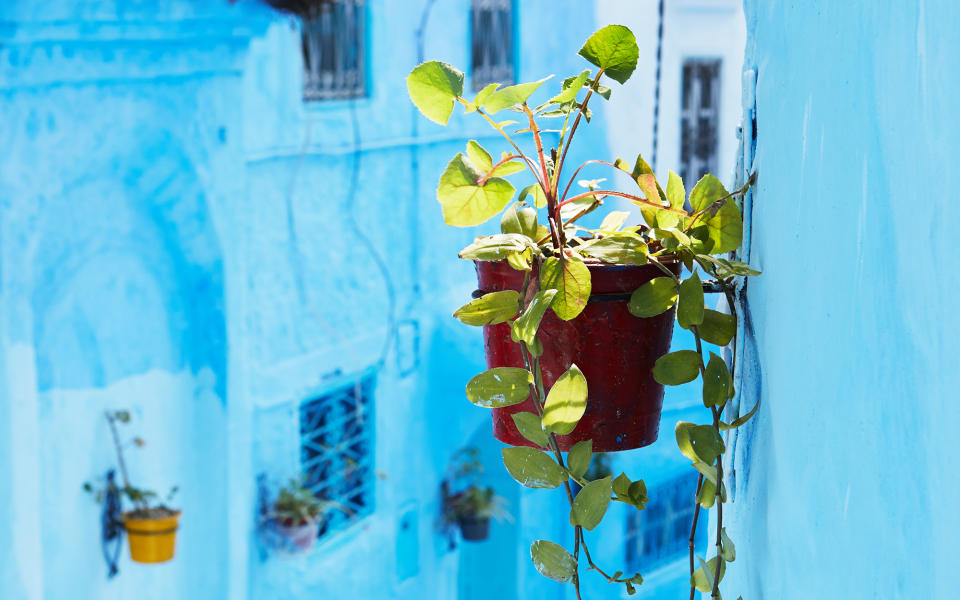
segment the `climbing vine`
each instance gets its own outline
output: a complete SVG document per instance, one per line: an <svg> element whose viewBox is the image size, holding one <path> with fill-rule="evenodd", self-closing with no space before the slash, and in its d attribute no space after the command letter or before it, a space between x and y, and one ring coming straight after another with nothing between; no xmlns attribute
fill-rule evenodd
<svg viewBox="0 0 960 600"><path fill-rule="evenodd" d="M623 474L590 479L587 475L593 453L592 440L577 441L564 456L558 437L574 433L591 400L585 375L573 363L548 387L541 364L545 343L556 343L539 335L547 310L565 322L578 318L591 298L591 269L609 265L632 266L653 265L660 272L629 295L628 312L640 319L650 319L674 310L678 324L692 334L696 349L668 352L655 361L652 376L660 385L679 386L700 379L707 423L678 422L675 432L678 448L699 474L690 542L690 598L699 590L720 599L719 584L736 553L724 526L723 505L727 498L722 459L726 450L721 432L743 425L757 410L727 423L723 411L735 393L731 365L705 345L727 346L737 331L737 316L706 307L703 285L718 287L733 303L735 279L760 273L727 256L741 245L744 224L736 201L751 184L730 193L713 174L704 176L687 195L682 179L671 170L665 190L640 155L631 165L619 159L586 161L563 179L568 150L581 123L591 121L590 100L611 97L604 78L623 84L635 70L639 54L634 35L625 27L611 24L592 35L578 53L595 67L563 80L558 92L537 106L527 102L549 78L507 87L491 83L470 100L463 97L464 73L445 63L430 60L414 68L406 80L411 99L426 118L445 126L457 104L486 121L510 146L498 160L473 139L450 161L440 179L437 194L446 224L458 227L477 226L500 214L500 234L479 237L459 253L460 258L481 262L499 261L524 274L520 288L488 292L459 308L453 316L471 326L489 326L508 323L511 341L519 345L521 365L493 367L470 380L465 391L470 402L493 410L531 401L535 412L514 412L510 419L529 445L503 448L503 461L512 478L528 488L564 488L570 507L573 549L545 539L531 543L531 560L542 575L572 585L580 599L581 572L591 570L633 595L644 577L603 568L593 561L584 534L600 525L612 501L643 510L648 502L646 483ZM625 227L629 213L613 210L594 228L579 225L581 219L601 206L607 197L627 199L639 207L644 223ZM715 542L710 558L696 557L693 536L701 509L716 508ZM581 170L589 165L603 166L639 189L625 192L600 186L604 180L577 180ZM518 192L506 177L526 171L534 181ZM520 120L497 120L493 116L508 109ZM576 182L584 191L570 191Z"/></svg>

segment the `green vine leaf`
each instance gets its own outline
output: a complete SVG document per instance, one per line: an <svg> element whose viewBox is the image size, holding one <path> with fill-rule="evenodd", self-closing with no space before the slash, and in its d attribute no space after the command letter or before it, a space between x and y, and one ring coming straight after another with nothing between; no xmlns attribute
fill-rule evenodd
<svg viewBox="0 0 960 600"><path fill-rule="evenodd" d="M738 418L729 424L722 422L720 424L720 430L723 431L734 429L741 426L750 420L756 413L760 405L760 399L758 398L757 402L748 414Z"/></svg>
<svg viewBox="0 0 960 600"><path fill-rule="evenodd" d="M465 108L465 115L474 112L478 109L482 108L488 97L502 84L496 83L490 83L477 93L477 94L472 101L469 102Z"/></svg>
<svg viewBox="0 0 960 600"><path fill-rule="evenodd" d="M587 69L575 77L564 80L561 93L551 99L549 102L561 104L572 102L583 87L587 79L591 75L591 70Z"/></svg>
<svg viewBox="0 0 960 600"><path fill-rule="evenodd" d="M610 234L603 238L590 240L582 244L578 249L583 254L613 264L642 265L648 263L648 248L646 242L637 234L630 232L618 232Z"/></svg>
<svg viewBox="0 0 960 600"><path fill-rule="evenodd" d="M703 508L708 509L712 508L715 503L716 497L716 488L714 483L707 479L704 479L700 489L698 492L696 500Z"/></svg>
<svg viewBox="0 0 960 600"><path fill-rule="evenodd" d="M661 356L654 365L653 374L656 381L664 385L679 385L695 380L699 372L700 356L696 351L688 350L680 350Z"/></svg>
<svg viewBox="0 0 960 600"><path fill-rule="evenodd" d="M595 32L586 42L578 54L593 64L603 69L607 76L622 84L629 79L636 67L639 56L639 51L634 34L627 27L620 25L609 25Z"/></svg>
<svg viewBox="0 0 960 600"><path fill-rule="evenodd" d="M484 106L487 112L492 115L501 110L524 103L542 84L553 76L549 76L538 81L510 86L502 88L492 93L486 100Z"/></svg>
<svg viewBox="0 0 960 600"><path fill-rule="evenodd" d="M511 325L511 336L514 342L522 342L528 346L533 346L536 341L536 335L543 316L555 300L557 290L540 290L531 300L527 307L520 316Z"/></svg>
<svg viewBox="0 0 960 600"><path fill-rule="evenodd" d="M491 155L475 140L469 140L466 147L466 154L469 160L476 169L483 173L487 173L491 170L493 165Z"/></svg>
<svg viewBox="0 0 960 600"><path fill-rule="evenodd" d="M678 297L677 286L673 278L663 277L658 277L649 281L633 292L629 301L628 310L632 315L642 318L646 318L659 315L673 307Z"/></svg>
<svg viewBox="0 0 960 600"><path fill-rule="evenodd" d="M586 409L588 392L586 378L576 365L572 365L569 369L558 378L548 393L544 406L543 425L547 431L563 435L569 434L575 429Z"/></svg>
<svg viewBox="0 0 960 600"><path fill-rule="evenodd" d="M592 440L587 440L576 443L570 450L567 459L567 464L570 474L576 479L581 479L588 469L592 458Z"/></svg>
<svg viewBox="0 0 960 600"><path fill-rule="evenodd" d="M715 176L708 174L699 180L690 195L690 204L695 212L708 211L697 219L696 225L706 225L709 230L709 236L713 243L710 253L715 254L721 254L732 251L738 248L742 241L742 232L743 224L739 209L733 199L720 200L729 195L720 181Z"/></svg>
<svg viewBox="0 0 960 600"><path fill-rule="evenodd" d="M527 412L518 412L511 415L512 418L519 432L524 438L542 448L548 447L548 440L547 433L543 430L541 420L539 416L533 413Z"/></svg>
<svg viewBox="0 0 960 600"><path fill-rule="evenodd" d="M666 191L667 200L673 208L679 209L683 209L686 198L684 186L682 178L670 169Z"/></svg>
<svg viewBox="0 0 960 600"><path fill-rule="evenodd" d="M720 556L727 562L734 562L736 557L736 552L734 544L727 534L725 526L721 530L721 549Z"/></svg>
<svg viewBox="0 0 960 600"><path fill-rule="evenodd" d="M557 544L546 540L536 540L531 546L530 553L535 568L544 576L560 583L565 583L573 577L577 568L577 562L569 552Z"/></svg>
<svg viewBox="0 0 960 600"><path fill-rule="evenodd" d="M548 257L541 266L540 281L541 289L556 289L558 294L551 307L555 314L561 319L566 321L571 320L580 314L586 306L591 292L591 277L588 267L577 257L562 258Z"/></svg>
<svg viewBox="0 0 960 600"><path fill-rule="evenodd" d="M570 521L573 526L581 526L590 532L602 521L610 502L612 490L612 478L608 476L601 479L589 482L583 487L574 499L570 514Z"/></svg>
<svg viewBox="0 0 960 600"><path fill-rule="evenodd" d="M469 260L492 261L505 259L510 253L526 251L525 250L534 248L531 240L522 234L496 234L496 235L477 238L474 242L459 252L459 258Z"/></svg>
<svg viewBox="0 0 960 600"><path fill-rule="evenodd" d="M500 408L517 404L526 400L530 393L530 386L533 382L533 375L525 369L512 367L495 367L472 378L468 383L466 389L466 395L473 404L486 408Z"/></svg>
<svg viewBox="0 0 960 600"><path fill-rule="evenodd" d="M725 346L729 344L736 332L737 323L735 316L710 309L705 309L702 322L697 326L697 330L703 340L718 346Z"/></svg>
<svg viewBox="0 0 960 600"><path fill-rule="evenodd" d="M497 177L489 177L483 185L479 185L481 174L467 161L462 153L458 153L451 161L441 176L437 191L437 198L441 206L444 220L447 225L458 227L467 227L481 224L493 217L506 207L516 190L507 180Z"/></svg>
<svg viewBox="0 0 960 600"><path fill-rule="evenodd" d="M502 450L504 464L512 477L523 486L536 489L553 489L558 487L569 478L566 471L544 452L533 448L525 447L507 447Z"/></svg>
<svg viewBox="0 0 960 600"><path fill-rule="evenodd" d="M532 184L522 189L518 196L518 202L523 202L528 196L532 196L532 200L535 207L539 209L545 207L547 203L545 194L539 184Z"/></svg>
<svg viewBox="0 0 960 600"><path fill-rule="evenodd" d="M721 582L725 573L725 563L721 557L714 557L708 563L697 557L701 565L694 573L691 577L691 585L701 592L707 593L711 592L714 584L714 575L717 571L717 564L719 560L719 578Z"/></svg>
<svg viewBox="0 0 960 600"><path fill-rule="evenodd" d="M642 480L632 481L627 477L625 473L621 473L617 478L613 480L612 490L617 500L621 502L635 506L639 510L644 509L648 499L646 485Z"/></svg>
<svg viewBox="0 0 960 600"><path fill-rule="evenodd" d="M695 271L691 276L682 282L679 287L679 301L677 311L677 320L681 327L689 329L691 325L699 325L703 322L704 316L704 295L701 280Z"/></svg>
<svg viewBox="0 0 960 600"><path fill-rule="evenodd" d="M623 226L630 214L625 211L610 211L604 218L599 227L599 231L610 232L616 232Z"/></svg>
<svg viewBox="0 0 960 600"><path fill-rule="evenodd" d="M725 362L721 357L710 351L710 359L705 369L703 391L703 402L706 407L723 406L731 396L732 380L730 373Z"/></svg>
<svg viewBox="0 0 960 600"><path fill-rule="evenodd" d="M677 444L682 454L695 463L700 462L711 465L725 450L725 446L721 437L716 429L710 425L696 425L692 423L682 421L677 423L675 430Z"/></svg>
<svg viewBox="0 0 960 600"><path fill-rule="evenodd" d="M429 61L414 68L406 79L409 96L415 105L425 117L441 125L446 125L452 112L456 98L462 95L463 89L464 73L449 64L438 61Z"/></svg>
<svg viewBox="0 0 960 600"><path fill-rule="evenodd" d="M473 326L481 326L502 323L514 318L519 313L519 292L512 290L505 290L486 294L462 306L454 312L453 316L465 324Z"/></svg>

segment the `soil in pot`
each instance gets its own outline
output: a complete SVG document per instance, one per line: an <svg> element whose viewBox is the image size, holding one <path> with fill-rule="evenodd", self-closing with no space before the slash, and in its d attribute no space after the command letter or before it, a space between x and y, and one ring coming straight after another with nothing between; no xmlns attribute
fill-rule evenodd
<svg viewBox="0 0 960 600"><path fill-rule="evenodd" d="M480 517L472 515L458 516L458 524L460 528L462 536L465 541L472 541L476 542L485 540L489 538L490 517Z"/></svg>
<svg viewBox="0 0 960 600"><path fill-rule="evenodd" d="M131 511L123 514L123 520L129 542L131 557L135 562L151 564L165 562L170 560L174 557L176 536L179 525L180 511L161 507L148 509Z"/></svg>
<svg viewBox="0 0 960 600"><path fill-rule="evenodd" d="M544 346L541 367L547 388L574 363L586 376L589 393L586 413L570 435L557 436L560 448L565 451L580 441L593 439L593 452L621 451L646 446L657 440L664 387L654 380L652 372L655 360L669 351L674 319L674 309L652 318L638 318L628 312L628 302L633 290L663 274L655 265L619 266L587 262L592 278L592 292L585 310L572 321L561 321L552 311L548 311L541 324L539 336ZM511 340L509 323L484 326L484 341L488 367L524 367L519 345ZM510 289L520 291L525 273L513 269L505 262L476 262L480 294ZM512 445L533 446L517 430L511 416L515 412L537 412L529 397L525 402L513 406L492 410L494 434L498 440ZM677 275L680 271L680 262L664 263Z"/></svg>

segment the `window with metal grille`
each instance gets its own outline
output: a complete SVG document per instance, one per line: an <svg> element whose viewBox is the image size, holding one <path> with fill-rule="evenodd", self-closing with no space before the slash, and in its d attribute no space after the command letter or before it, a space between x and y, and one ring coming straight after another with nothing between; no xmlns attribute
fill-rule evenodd
<svg viewBox="0 0 960 600"><path fill-rule="evenodd" d="M307 16L302 21L302 50L304 65L304 100L345 99L366 96L365 55L365 15L364 0L327 0L312 4Z"/></svg>
<svg viewBox="0 0 960 600"><path fill-rule="evenodd" d="M691 472L658 486L651 491L647 508L642 511L630 511L628 515L626 537L626 562L629 570L647 573L663 565L686 557L688 550L689 537L694 511L694 495L697 483L697 475ZM706 517L701 514L694 542L700 547L705 543Z"/></svg>
<svg viewBox="0 0 960 600"><path fill-rule="evenodd" d="M720 59L688 59L683 62L682 74L681 133L680 174L688 188L705 174L715 172L717 168L719 113L720 73L721 63Z"/></svg>
<svg viewBox="0 0 960 600"><path fill-rule="evenodd" d="M514 0L472 0L471 16L472 64L471 80L474 91L478 91L487 85L494 82L508 84L515 83L514 52Z"/></svg>
<svg viewBox="0 0 960 600"><path fill-rule="evenodd" d="M371 513L374 507L374 406L373 397L375 380L371 375L316 398L303 402L300 407L301 465L305 479L305 486L326 504L325 518L320 527L320 537L343 528Z"/></svg>

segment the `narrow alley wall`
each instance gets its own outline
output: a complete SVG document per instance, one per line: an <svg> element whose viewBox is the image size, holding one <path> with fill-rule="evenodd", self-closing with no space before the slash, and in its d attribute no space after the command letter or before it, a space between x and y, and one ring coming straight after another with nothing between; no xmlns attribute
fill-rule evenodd
<svg viewBox="0 0 960 600"><path fill-rule="evenodd" d="M745 68L757 68L757 186L753 207L752 260L765 274L749 283L748 297L755 330L755 359L763 407L737 443L737 490L727 527L737 544L737 558L723 586L725 596L751 598L950 598L956 595L950 576L960 517L953 500L960 489L952 454L960 408L957 400L959 347L957 301L960 285L953 248L960 208L954 198L960 179L954 156L960 117L957 111L960 5L947 1L889 2L774 2L747 0L748 41Z"/></svg>

